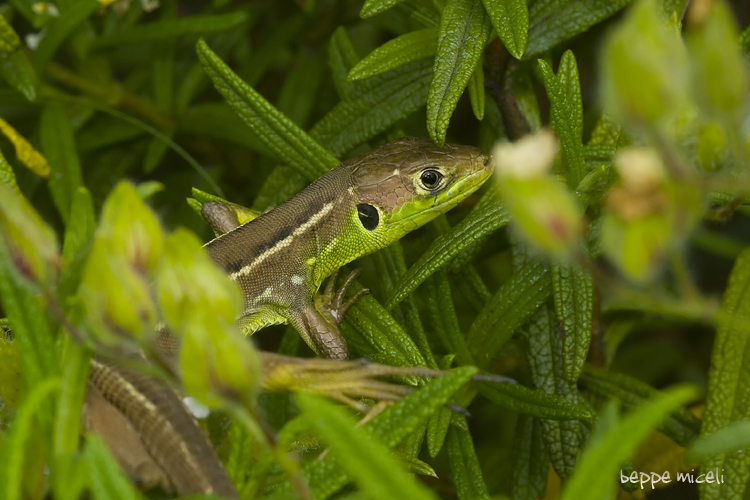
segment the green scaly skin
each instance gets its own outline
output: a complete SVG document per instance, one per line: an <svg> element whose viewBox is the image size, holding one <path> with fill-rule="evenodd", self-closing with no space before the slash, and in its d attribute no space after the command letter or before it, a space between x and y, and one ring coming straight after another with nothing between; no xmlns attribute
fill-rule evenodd
<svg viewBox="0 0 750 500"><path fill-rule="evenodd" d="M475 147L451 145L437 147L427 139L406 137L367 152L344 162L322 176L290 200L244 224L251 216L234 206L216 201L203 204L202 214L220 235L205 246L209 254L241 287L244 298L244 308L240 324L245 334L251 334L269 325L291 323L311 348L324 358L348 359L347 347L338 327L347 309L361 293L344 302L344 292L355 276L351 276L337 294L333 290L334 275L325 295L317 295L322 282L347 263L385 247L455 206L482 185L491 174L490 157Z"/></svg>

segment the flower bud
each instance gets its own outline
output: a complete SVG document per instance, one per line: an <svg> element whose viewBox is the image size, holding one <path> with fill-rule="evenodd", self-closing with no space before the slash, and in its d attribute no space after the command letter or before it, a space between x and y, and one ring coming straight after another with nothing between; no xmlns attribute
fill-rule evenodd
<svg viewBox="0 0 750 500"><path fill-rule="evenodd" d="M242 299L240 290L210 258L203 249L199 240L190 232L184 229L178 229L167 237L164 244L164 255L157 268L156 281L157 295L167 324L174 333L179 335L193 319L198 314L212 315L230 325L241 311Z"/></svg>
<svg viewBox="0 0 750 500"><path fill-rule="evenodd" d="M630 9L621 25L607 39L601 56L602 76L602 94L605 104L619 120L639 124L643 122L652 124L669 123L676 117L681 115L689 102L689 71L687 55L677 26L667 26L662 18L660 5L654 0L640 0Z"/></svg>
<svg viewBox="0 0 750 500"><path fill-rule="evenodd" d="M79 295L88 321L95 339L105 344L116 344L119 339L141 339L149 338L155 330L158 316L156 306L144 276L131 268L123 255L111 252L111 246L104 239L96 238L88 255L79 290Z"/></svg>
<svg viewBox="0 0 750 500"><path fill-rule="evenodd" d="M700 201L694 187L688 185L683 188L668 178L661 159L654 149L631 147L618 152L613 160L622 181L609 192L606 209L602 220L601 245L605 253L620 269L624 274L636 281L645 281L650 278L663 258L682 238L693 224L700 207Z"/></svg>
<svg viewBox="0 0 750 500"><path fill-rule="evenodd" d="M56 236L53 230L45 224L39 215L22 195L4 184L0 184L0 256L4 258L12 271L17 273L25 279L37 285L45 286L51 284L56 278L61 264Z"/></svg>
<svg viewBox="0 0 750 500"><path fill-rule="evenodd" d="M112 252L122 254L130 267L140 272L146 272L154 269L161 254L163 242L163 235L157 219L148 206L142 201L133 185L126 182L120 182L108 197L103 207L100 225L97 231L97 237L108 241Z"/></svg>
<svg viewBox="0 0 750 500"><path fill-rule="evenodd" d="M253 402L259 389L261 380L261 367L258 354L249 342L243 338L239 331L233 323L205 315L196 315L187 323L184 331L180 356L183 383L186 389L201 402L213 408L221 407L227 399L240 402Z"/></svg>
<svg viewBox="0 0 750 500"><path fill-rule="evenodd" d="M710 2L699 2L690 9L691 14L687 39L692 61L693 86L697 100L703 110L715 119L734 118L741 114L748 95L748 75L746 63L740 50L740 46L737 42L739 34L730 9L722 0ZM702 4L702 9L695 8Z"/></svg>
<svg viewBox="0 0 750 500"><path fill-rule="evenodd" d="M581 232L580 214L575 202L564 184L556 180L547 174L554 161L557 151L557 141L552 131L544 130L538 133L525 137L515 143L499 143L493 150L493 158L498 174L498 187L501 196L512 214L515 225L529 242L551 255L564 258L570 254L576 243Z"/></svg>

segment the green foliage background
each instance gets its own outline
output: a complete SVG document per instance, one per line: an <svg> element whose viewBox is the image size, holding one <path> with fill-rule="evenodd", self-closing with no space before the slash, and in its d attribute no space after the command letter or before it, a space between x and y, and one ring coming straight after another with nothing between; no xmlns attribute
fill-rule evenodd
<svg viewBox="0 0 750 500"><path fill-rule="evenodd" d="M547 125L561 140L554 173L584 213L585 236L572 260L553 260L529 248L522 231L534 236L534 221L518 216L518 206L489 185L465 204L397 244L356 263L366 270L360 281L375 292L350 311L342 329L355 355L396 366L462 367L420 389L360 430L342 409L313 396L262 395L258 404L283 444L300 451L302 471L315 498L585 498L637 497L617 488L618 471L659 472L719 467L726 483L701 486L700 499L748 499L750 392L750 252L747 52L750 46L747 5L695 0L687 12L684 1L508 0L367 0L163 2L150 13L139 3L68 0L45 4L14 0L0 7L0 111L5 137L0 140L0 183L18 188L64 242L62 274L51 292L70 315L98 213L111 189L124 177L133 181L167 228L186 226L206 241L212 234L193 209L214 195L259 210L279 204L342 160L406 134L492 149L497 141L518 139ZM1 328L12 329L14 341L0 341L0 498L76 498L86 490L96 499L139 498L98 439L79 440L79 420L90 350L73 342L50 311L50 287L29 286L14 270L6 231L0 279ZM295 497L287 473L272 450L236 419L220 452L242 497ZM612 162L617 152L633 145L655 151L667 172L656 187L660 201L645 221L620 219L607 194L624 186ZM255 335L259 347L302 357L310 354L293 330L280 328ZM473 368L516 377L518 386L469 381ZM653 498L698 498L697 485L673 484ZM56 246L42 235L24 251L56 253ZM471 411L470 420L442 406L448 400ZM332 459L316 462L319 446L330 446ZM519 195L517 203L536 206L542 199ZM626 238L638 252L620 251ZM24 211L0 204L3 214ZM73 317L85 332L88 319Z"/></svg>

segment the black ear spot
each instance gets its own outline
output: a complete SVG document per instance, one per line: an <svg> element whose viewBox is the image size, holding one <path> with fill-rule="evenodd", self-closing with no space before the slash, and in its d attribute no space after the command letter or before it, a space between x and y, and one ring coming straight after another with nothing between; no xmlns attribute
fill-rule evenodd
<svg viewBox="0 0 750 500"><path fill-rule="evenodd" d="M358 204L357 206L359 218L364 228L371 231L377 228L379 221L379 215L377 210L374 206L367 204Z"/></svg>

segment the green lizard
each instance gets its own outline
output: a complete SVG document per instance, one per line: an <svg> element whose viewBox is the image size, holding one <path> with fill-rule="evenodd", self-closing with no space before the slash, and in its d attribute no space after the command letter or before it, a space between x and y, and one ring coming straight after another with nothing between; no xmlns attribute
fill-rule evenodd
<svg viewBox="0 0 750 500"><path fill-rule="evenodd" d="M244 297L244 309L240 323L243 333L251 334L269 325L291 323L314 351L325 358L348 359L347 345L338 328L347 310L367 290L361 290L347 301L342 300L346 290L358 274L352 273L337 294L333 290L337 269L357 258L385 247L452 208L482 185L491 174L490 157L475 147L453 145L437 146L423 138L405 137L350 159L325 174L287 202L243 224L252 215L237 206L217 201L205 203L200 213L220 235L205 246L210 255L241 287ZM332 277L323 295L316 294L322 283L328 276Z"/></svg>

